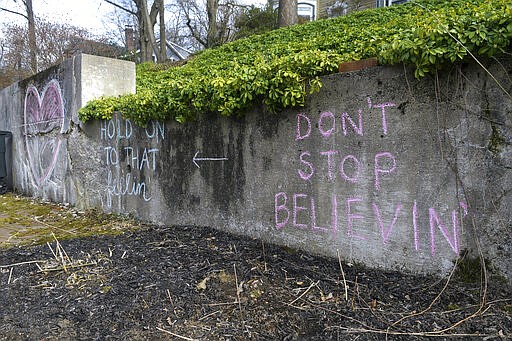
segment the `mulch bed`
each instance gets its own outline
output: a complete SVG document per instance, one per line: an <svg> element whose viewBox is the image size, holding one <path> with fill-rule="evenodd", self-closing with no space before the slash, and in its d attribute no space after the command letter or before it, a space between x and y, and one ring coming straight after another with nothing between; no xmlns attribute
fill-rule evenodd
<svg viewBox="0 0 512 341"><path fill-rule="evenodd" d="M340 269L339 260L319 257L206 228L190 227L159 227L153 226L115 236L105 236L59 241L34 247L16 247L0 251L0 339L11 340L329 340L392 340L453 339L498 340L512 337L512 289L499 279L489 278L487 285L460 282L455 275L442 278L430 276L416 276L387 271L381 271L343 263Z"/></svg>

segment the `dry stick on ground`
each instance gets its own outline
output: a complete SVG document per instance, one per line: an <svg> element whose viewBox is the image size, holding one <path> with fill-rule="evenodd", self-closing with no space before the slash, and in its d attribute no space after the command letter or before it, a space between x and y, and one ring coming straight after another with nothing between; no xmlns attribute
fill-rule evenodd
<svg viewBox="0 0 512 341"><path fill-rule="evenodd" d="M33 261L28 261L16 263L4 265L0 265L0 268L10 268L16 266L23 265L27 264L40 263L44 262L44 260L31 260Z"/></svg>
<svg viewBox="0 0 512 341"><path fill-rule="evenodd" d="M429 311L438 300L445 291L449 284L452 277L455 272L458 262L456 261L447 279L445 284L441 290L431 302L428 307L419 312L414 312L401 318L393 323L391 325L388 329L395 326L401 322L412 317L422 315Z"/></svg>
<svg viewBox="0 0 512 341"><path fill-rule="evenodd" d="M359 297L358 280L358 276L356 276L355 281L354 289L351 302L351 306L353 311L357 310L356 309L355 304L355 298L356 292Z"/></svg>
<svg viewBox="0 0 512 341"><path fill-rule="evenodd" d="M300 299L310 291L311 289L312 288L317 285L320 281L318 281L315 283L312 282L310 286L298 297L291 302L289 303L286 304L292 307L294 303Z"/></svg>
<svg viewBox="0 0 512 341"><path fill-rule="evenodd" d="M40 272L47 273L56 271L60 271L64 270L66 272L70 269L76 269L78 268L96 265L98 264L95 262L89 262L91 263L75 264L68 264L67 266L63 265L64 266L59 266L52 268L40 268Z"/></svg>
<svg viewBox="0 0 512 341"><path fill-rule="evenodd" d="M55 259L61 264L62 268L66 273L67 271L66 265L71 265L71 260L67 254L61 246L54 233L52 231L52 235L56 242L55 251L52 248L49 242L47 242L47 245L52 253Z"/></svg>
<svg viewBox="0 0 512 341"><path fill-rule="evenodd" d="M8 284L7 282L8 286L11 282L12 275L13 271L13 267L11 267L10 270L8 280Z"/></svg>
<svg viewBox="0 0 512 341"><path fill-rule="evenodd" d="M157 327L156 328L156 329L163 332L178 338L183 340L192 341L196 341L198 340L194 339L179 335L161 328Z"/></svg>
<svg viewBox="0 0 512 341"><path fill-rule="evenodd" d="M176 318L179 318L176 313L176 309L170 292L169 289L166 289L167 295L171 304L173 311L174 314Z"/></svg>
<svg viewBox="0 0 512 341"><path fill-rule="evenodd" d="M263 239L261 242L263 255L264 265L264 271L267 272L267 268L266 257L264 244Z"/></svg>
<svg viewBox="0 0 512 341"><path fill-rule="evenodd" d="M47 246L48 246L53 256L60 266L56 266L52 268L42 268L38 265L39 261L34 261L38 267L41 272L45 272L58 271L64 270L66 273L68 269L73 269L93 265L97 265L96 261L81 263L77 262L73 263L73 260L69 256L58 240L52 231L52 235L56 242L55 250L51 247L51 243L47 242Z"/></svg>
<svg viewBox="0 0 512 341"><path fill-rule="evenodd" d="M16 231L15 233L11 233L7 239L7 240L1 242L0 245L0 246L4 245L8 245L9 243L13 245L14 245L15 242L11 241L16 239L20 233L20 231Z"/></svg>
<svg viewBox="0 0 512 341"><path fill-rule="evenodd" d="M353 328L337 326L329 328L333 328L344 329L348 333L371 333L378 334L395 335L412 336L435 337L466 337L470 336L477 337L488 336L481 334L456 334L444 333L451 328L447 328L436 332L408 332L390 331L379 329L375 329L368 326L363 322L349 316L342 314L337 311L332 310L316 304L312 302L308 301L309 304L313 307L344 318L351 321L363 326L363 328ZM293 306L294 307L301 310L307 310L301 307Z"/></svg>
<svg viewBox="0 0 512 341"><path fill-rule="evenodd" d="M217 310L204 316L198 319L198 321L201 321L208 318L209 317L222 312L221 310Z"/></svg>
<svg viewBox="0 0 512 341"><path fill-rule="evenodd" d="M308 300L307 302L314 308L316 308L327 312L341 317L345 319L356 323L364 327L364 328L368 328L368 330L375 330L373 329L372 329L367 325L363 322L352 317L342 314L337 311L330 309L324 307ZM307 311L307 309L299 306L291 305L293 307L300 310Z"/></svg>
<svg viewBox="0 0 512 341"><path fill-rule="evenodd" d="M239 290L237 274L236 268L236 264L233 264L234 270L235 279L236 289L237 300L239 307L240 313L242 316L242 310L240 296L240 290Z"/></svg>
<svg viewBox="0 0 512 341"><path fill-rule="evenodd" d="M50 228L51 228L64 232L72 234L77 235L77 232L70 230L63 229L53 225L47 223L39 220L37 216L32 219L37 222Z"/></svg>
<svg viewBox="0 0 512 341"><path fill-rule="evenodd" d="M375 329L352 328L344 327L336 327L344 330L349 334L358 333L366 333L381 334L399 336L407 336L430 337L445 337L443 338L450 337L481 337L490 336L492 335L476 334L465 333L455 334L449 334L451 333L446 334L441 331L437 332L399 332L387 331Z"/></svg>
<svg viewBox="0 0 512 341"><path fill-rule="evenodd" d="M340 269L342 276L344 287L345 300L347 303L348 299L348 288L345 275L343 268L339 251L339 249L335 250L337 251L338 261Z"/></svg>

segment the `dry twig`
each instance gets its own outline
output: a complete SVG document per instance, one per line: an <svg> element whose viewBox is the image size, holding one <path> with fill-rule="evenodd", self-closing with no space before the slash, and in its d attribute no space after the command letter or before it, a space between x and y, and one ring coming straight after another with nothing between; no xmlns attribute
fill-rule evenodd
<svg viewBox="0 0 512 341"><path fill-rule="evenodd" d="M27 264L40 263L44 262L44 260L31 260L33 261L28 261L16 263L4 265L0 265L0 268L10 268L16 266L23 265Z"/></svg>
<svg viewBox="0 0 512 341"><path fill-rule="evenodd" d="M235 278L236 290L237 300L240 312L240 314L242 314L242 310L240 296L240 290L238 284L238 280L236 268L236 264L233 264Z"/></svg>
<svg viewBox="0 0 512 341"><path fill-rule="evenodd" d="M287 305L296 307L293 304L307 294L311 289L312 288L317 285L320 281L315 282L317 283L311 283L311 285L298 297L291 302L289 303L287 303Z"/></svg>
<svg viewBox="0 0 512 341"><path fill-rule="evenodd" d="M166 330L158 327L156 327L156 329L163 332L178 338L183 340L192 341L198 341L195 339L189 338Z"/></svg>
<svg viewBox="0 0 512 341"><path fill-rule="evenodd" d="M339 249L335 250L337 251L338 261L340 269L342 276L344 287L345 301L348 301L348 288L345 275L342 264L341 259L340 252L339 254Z"/></svg>

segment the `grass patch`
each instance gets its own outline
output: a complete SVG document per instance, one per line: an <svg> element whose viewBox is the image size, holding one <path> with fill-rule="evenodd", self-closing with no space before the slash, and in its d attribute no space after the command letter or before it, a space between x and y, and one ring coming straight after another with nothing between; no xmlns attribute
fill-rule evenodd
<svg viewBox="0 0 512 341"><path fill-rule="evenodd" d="M0 248L5 248L16 246L36 245L54 241L54 239L63 240L73 238L79 238L102 235L117 235L130 230L138 229L141 225L133 219L113 214L109 214L93 210L80 211L67 205L62 205L46 202L10 193L0 196L0 228L6 233L0 233L0 236L7 235L6 239L0 237Z"/></svg>

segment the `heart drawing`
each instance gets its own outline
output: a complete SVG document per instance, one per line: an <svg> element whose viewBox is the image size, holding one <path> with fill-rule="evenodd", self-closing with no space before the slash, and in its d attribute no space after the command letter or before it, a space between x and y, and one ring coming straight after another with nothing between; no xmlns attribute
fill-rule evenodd
<svg viewBox="0 0 512 341"><path fill-rule="evenodd" d="M57 80L51 80L44 88L40 95L36 87L31 85L27 88L25 100L24 115L24 135L30 168L37 186L44 184L51 176L56 166L61 143L59 136L55 134L51 134L55 129L59 129L59 133L62 132L64 117L64 112L63 103L60 86Z"/></svg>

